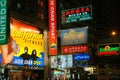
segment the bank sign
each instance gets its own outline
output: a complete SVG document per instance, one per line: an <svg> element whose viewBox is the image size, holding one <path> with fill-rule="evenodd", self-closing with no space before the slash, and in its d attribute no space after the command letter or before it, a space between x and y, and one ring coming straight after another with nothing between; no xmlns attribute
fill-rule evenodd
<svg viewBox="0 0 120 80"><path fill-rule="evenodd" d="M7 11L8 13L7 8L7 0L0 0L0 44L5 44L7 41L7 29L8 26L7 23L8 25L7 21L8 23L7 18Z"/></svg>
<svg viewBox="0 0 120 80"><path fill-rule="evenodd" d="M81 21L90 20L92 19L92 5L86 5L88 6L84 6L76 8L66 10L62 10L61 13L61 17L62 21L61 19L62 24L66 23L77 22Z"/></svg>

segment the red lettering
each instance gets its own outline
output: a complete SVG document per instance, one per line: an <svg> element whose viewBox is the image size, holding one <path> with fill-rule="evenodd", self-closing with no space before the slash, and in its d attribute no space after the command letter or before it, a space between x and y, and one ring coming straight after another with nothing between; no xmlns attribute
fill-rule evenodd
<svg viewBox="0 0 120 80"><path fill-rule="evenodd" d="M70 13L73 14L75 13L75 10L71 10Z"/></svg>
<svg viewBox="0 0 120 80"><path fill-rule="evenodd" d="M76 9L75 13L80 13L80 9Z"/></svg>
<svg viewBox="0 0 120 80"><path fill-rule="evenodd" d="M71 13L68 11L66 11L66 15L69 15Z"/></svg>
<svg viewBox="0 0 120 80"><path fill-rule="evenodd" d="M86 12L90 11L90 8L87 6L85 10Z"/></svg>
<svg viewBox="0 0 120 80"><path fill-rule="evenodd" d="M83 12L85 12L84 8L81 8L81 12L85 13Z"/></svg>

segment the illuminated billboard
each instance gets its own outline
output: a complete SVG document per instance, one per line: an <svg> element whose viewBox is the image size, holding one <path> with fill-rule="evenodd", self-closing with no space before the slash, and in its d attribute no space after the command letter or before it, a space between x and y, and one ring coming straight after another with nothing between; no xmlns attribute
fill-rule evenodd
<svg viewBox="0 0 120 80"><path fill-rule="evenodd" d="M73 59L72 55L59 55L57 56L50 56L50 64L51 68L61 68L61 69L65 68L69 68L73 66Z"/></svg>
<svg viewBox="0 0 120 80"><path fill-rule="evenodd" d="M90 55L89 53L77 53L73 55L73 58L74 66L77 67L81 66L84 67L89 65Z"/></svg>
<svg viewBox="0 0 120 80"><path fill-rule="evenodd" d="M50 56L50 64L51 68L57 68L57 56Z"/></svg>
<svg viewBox="0 0 120 80"><path fill-rule="evenodd" d="M88 45L76 45L74 46L62 46L62 54L64 54L77 53L88 52Z"/></svg>
<svg viewBox="0 0 120 80"><path fill-rule="evenodd" d="M22 65L22 66L26 65L31 66L44 66L44 45L43 34L40 34L40 30L34 26L29 25L18 21L12 19L11 36L13 39L14 40L16 41L16 45L17 43L19 48L20 49L18 53L16 54L14 54L14 59L13 64L18 65Z"/></svg>
<svg viewBox="0 0 120 80"><path fill-rule="evenodd" d="M10 63L18 66L44 66L44 45L43 34L40 34L40 30L35 26L30 25L22 22L15 19L11 18L11 23L10 36L9 43L1 46L1 50L0 50L2 54L2 61L1 59L2 64L6 64Z"/></svg>
<svg viewBox="0 0 120 80"><path fill-rule="evenodd" d="M86 53L80 53L78 54L74 54L74 61L86 60L90 60L90 54Z"/></svg>
<svg viewBox="0 0 120 80"><path fill-rule="evenodd" d="M49 20L49 55L57 55L57 19L56 6L56 0L48 0L48 10L49 14L48 12Z"/></svg>
<svg viewBox="0 0 120 80"><path fill-rule="evenodd" d="M78 53L80 54L76 53L78 54L74 54L73 58L73 62L75 67L80 67L80 66L84 67L89 65L90 55L89 53Z"/></svg>
<svg viewBox="0 0 120 80"><path fill-rule="evenodd" d="M106 56L115 55L119 55L119 52L120 48L119 44L101 44L100 43L99 48L98 52L99 50L98 55L101 56Z"/></svg>
<svg viewBox="0 0 120 80"><path fill-rule="evenodd" d="M68 68L73 66L72 59L72 55L58 55L58 68Z"/></svg>
<svg viewBox="0 0 120 80"><path fill-rule="evenodd" d="M88 36L87 31L87 27L83 27L81 28L77 28L71 29L61 30L61 45L63 46L72 45L85 44L87 43L87 38Z"/></svg>
<svg viewBox="0 0 120 80"><path fill-rule="evenodd" d="M80 7L66 10L62 10L61 13L61 20L62 24L76 22L88 20L91 20L92 18L92 5L88 5L86 6Z"/></svg>

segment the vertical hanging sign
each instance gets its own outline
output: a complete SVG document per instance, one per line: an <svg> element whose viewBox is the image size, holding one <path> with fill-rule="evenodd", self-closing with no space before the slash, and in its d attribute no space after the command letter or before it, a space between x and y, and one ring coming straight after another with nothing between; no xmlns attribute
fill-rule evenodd
<svg viewBox="0 0 120 80"><path fill-rule="evenodd" d="M57 23L56 15L56 0L48 0L48 10L49 14L48 12L49 20L49 55L56 55L57 53L57 34L56 27L57 29L56 25L57 24L56 21Z"/></svg>
<svg viewBox="0 0 120 80"><path fill-rule="evenodd" d="M7 16L8 12L7 14L8 11L7 6L7 0L0 0L0 44L6 44L7 42L7 30L8 22L9 22L7 17L9 16Z"/></svg>

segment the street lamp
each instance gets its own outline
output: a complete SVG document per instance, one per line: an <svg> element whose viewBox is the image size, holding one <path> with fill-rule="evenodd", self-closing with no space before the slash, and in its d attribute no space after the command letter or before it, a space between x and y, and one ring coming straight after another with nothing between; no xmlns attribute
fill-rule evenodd
<svg viewBox="0 0 120 80"><path fill-rule="evenodd" d="M112 31L111 31L110 35L111 33L111 39L113 39L113 42L118 42L120 45L120 33L118 31L114 30Z"/></svg>
<svg viewBox="0 0 120 80"><path fill-rule="evenodd" d="M116 32L114 31L113 30L111 34L114 36L116 35Z"/></svg>

